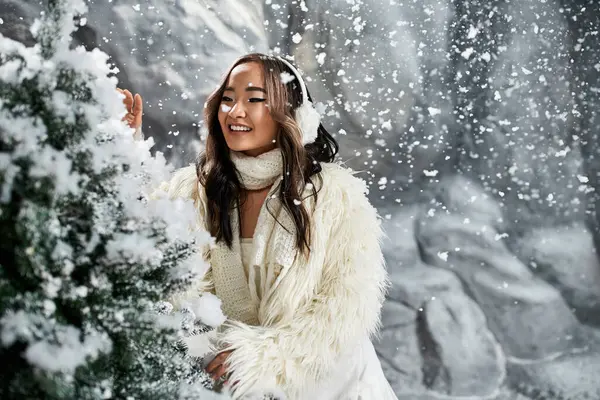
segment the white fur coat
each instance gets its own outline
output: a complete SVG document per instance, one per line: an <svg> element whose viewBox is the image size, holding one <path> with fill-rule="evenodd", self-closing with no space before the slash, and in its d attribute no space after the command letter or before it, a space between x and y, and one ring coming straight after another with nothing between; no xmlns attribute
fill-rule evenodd
<svg viewBox="0 0 600 400"><path fill-rule="evenodd" d="M323 163L322 187L318 187L318 202L309 204L308 210L313 209L311 219L311 253L309 257L296 257L267 301L261 303L259 312L261 316L260 327L229 320L217 339L233 351L228 360L231 373L230 382L238 382L233 397L241 397L255 391L282 390L289 399L302 399L339 370L341 357L364 345L377 332L380 324L380 311L388 283L380 242L383 236L380 221L376 211L366 197L367 188L365 182L346 169L336 164ZM171 198L182 197L195 199L200 225L206 212L204 192L197 179L194 166L178 170L169 183L163 186ZM211 289L210 269L205 279L179 298L194 296L202 291ZM380 383L389 387L381 372ZM318 179L312 179L318 185Z"/></svg>

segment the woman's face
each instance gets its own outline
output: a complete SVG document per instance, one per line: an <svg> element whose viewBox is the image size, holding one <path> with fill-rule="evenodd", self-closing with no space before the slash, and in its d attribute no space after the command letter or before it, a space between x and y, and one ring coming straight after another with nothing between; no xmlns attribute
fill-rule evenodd
<svg viewBox="0 0 600 400"><path fill-rule="evenodd" d="M251 62L238 65L231 72L219 107L218 118L226 143L231 150L242 152L247 155L255 157L276 147L275 139L279 128L278 124L272 119L267 102L267 98L262 67L259 63Z"/></svg>

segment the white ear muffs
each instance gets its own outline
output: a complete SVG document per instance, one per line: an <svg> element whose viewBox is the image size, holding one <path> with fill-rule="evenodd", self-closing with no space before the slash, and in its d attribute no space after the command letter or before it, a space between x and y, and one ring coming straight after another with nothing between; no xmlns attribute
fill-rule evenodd
<svg viewBox="0 0 600 400"><path fill-rule="evenodd" d="M308 95L305 83L298 70L290 63L282 57L276 57L289 67L299 82L302 93L302 103L295 111L296 121L302 133L302 141L304 145L312 143L316 140L321 119L320 115L308 98Z"/></svg>

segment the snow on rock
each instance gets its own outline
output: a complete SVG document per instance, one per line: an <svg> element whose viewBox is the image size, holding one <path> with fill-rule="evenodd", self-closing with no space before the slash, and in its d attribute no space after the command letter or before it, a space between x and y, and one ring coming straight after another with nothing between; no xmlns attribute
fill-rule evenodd
<svg viewBox="0 0 600 400"><path fill-rule="evenodd" d="M90 2L87 22L75 36L75 42L84 44L88 49L98 47L108 54L119 69L119 86L141 94L145 102L143 131L146 137L152 136L157 144L155 149L162 150L167 158L175 165L182 166L193 160L197 154L199 137L198 125L202 119L204 102L233 60L246 53L256 51L264 52L268 49L263 23L262 2L257 0L239 1L234 0L197 2L190 0L173 1L151 0L141 2L134 0L126 0L117 2ZM0 10L6 9L11 23L0 24L0 32L25 40L31 40L26 29L39 12L39 6L14 0L7 0L6 4L0 5Z"/></svg>
<svg viewBox="0 0 600 400"><path fill-rule="evenodd" d="M416 237L421 249L424 260L432 265L454 271L490 320L489 327L510 357L532 359L542 358L570 351L575 347L584 345L585 337L577 320L558 291L549 284L536 276L512 254L504 242L496 240L497 232L486 218L474 213L470 216L469 223L464 223L469 211L459 212L461 204L454 204L451 200L463 198L460 178L440 187L437 198L450 212L437 214L432 217L423 217L419 220ZM448 261L441 261L436 255L441 251L448 251Z"/></svg>
<svg viewBox="0 0 600 400"><path fill-rule="evenodd" d="M475 302L464 294L461 282L453 272L423 263L420 259L418 245L415 239L414 222L420 214L416 207L407 207L384 225L392 240L385 243L385 252L389 265L394 265L390 270L390 278L394 283L389 292L389 297L382 314L383 329L381 340L375 344L386 374L400 398L414 398L432 392L449 396L474 395L483 397L493 395L501 384L505 373L503 351L487 326L487 322L482 311Z"/></svg>
<svg viewBox="0 0 600 400"><path fill-rule="evenodd" d="M534 363L518 363L510 364L508 370L508 380L515 386L515 390L533 399L563 400L580 399L600 399L600 391L597 378L599 352L586 352L578 354L564 355L556 359L539 361Z"/></svg>
<svg viewBox="0 0 600 400"><path fill-rule="evenodd" d="M429 331L430 343L430 358L425 360L424 368L428 370L429 374L426 378L429 387L438 392L443 392L456 396L487 396L494 393L504 380L505 374L504 355L501 347L487 328L485 316L476 303L460 292L445 293L430 299L424 306L424 314L423 323Z"/></svg>
<svg viewBox="0 0 600 400"><path fill-rule="evenodd" d="M539 228L533 229L514 240L513 250L523 262L528 264L534 273L550 283L559 290L581 321L596 326L600 326L600 291L598 285L600 278L600 264L594 247L592 234L587 227L580 223L574 223L568 225Z"/></svg>

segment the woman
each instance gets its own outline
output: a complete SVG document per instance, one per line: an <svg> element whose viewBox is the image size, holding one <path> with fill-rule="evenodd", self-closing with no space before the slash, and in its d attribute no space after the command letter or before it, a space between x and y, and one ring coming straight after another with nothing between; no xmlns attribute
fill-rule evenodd
<svg viewBox="0 0 600 400"><path fill-rule="evenodd" d="M299 72L285 59L258 54L251 54L237 59L219 87L208 99L205 107L206 147L197 164L177 171L165 188L171 197L189 197L195 201L201 225L216 239L216 245L204 252L211 266L202 283L180 297L200 295L203 290L210 290L222 300L222 308L228 320L218 333L219 354L206 368L216 379L227 376L235 398L276 391L284 393L289 400L344 399L382 400L397 399L384 376L370 339L379 329L380 311L388 282L380 244L382 233L377 213L367 200L365 182L353 176L352 172L332 162L339 146L321 125ZM129 123L136 127L141 125L141 99L126 92Z"/></svg>

